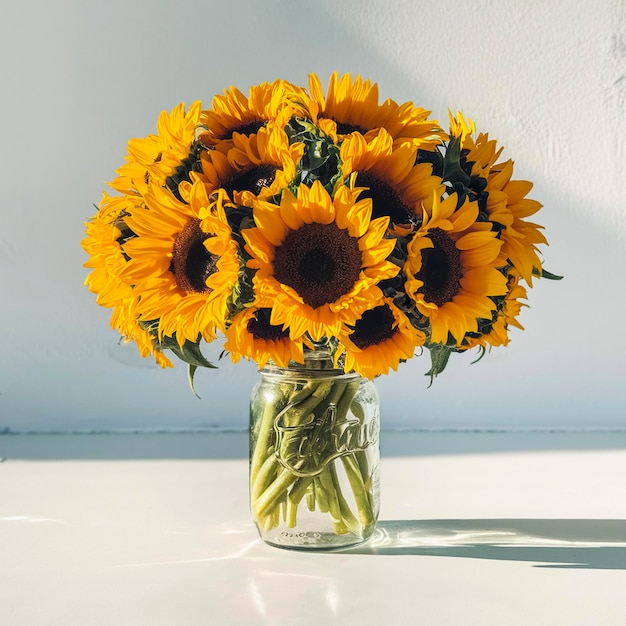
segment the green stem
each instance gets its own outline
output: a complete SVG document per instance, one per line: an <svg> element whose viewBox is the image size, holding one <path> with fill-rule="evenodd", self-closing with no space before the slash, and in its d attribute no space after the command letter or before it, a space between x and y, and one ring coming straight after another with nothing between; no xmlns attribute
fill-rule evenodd
<svg viewBox="0 0 626 626"><path fill-rule="evenodd" d="M331 476L335 486L338 501L343 522L352 533L359 534L361 530L360 523L353 514L342 492L335 464L333 463L330 467Z"/></svg>
<svg viewBox="0 0 626 626"><path fill-rule="evenodd" d="M316 387L317 383L313 381L307 381L301 389L293 391L289 398L288 404L296 404L301 402L312 394Z"/></svg>
<svg viewBox="0 0 626 626"><path fill-rule="evenodd" d="M359 387L359 381L345 383L329 380L309 380L300 389L294 390L291 382L281 386L275 401L267 403L263 408L255 444L252 452L250 469L252 513L259 526L268 531L283 522L290 528L297 525L297 510L306 496L306 508L330 514L337 535L351 531L358 535L362 530L361 525L368 526L373 523L373 505L369 491L370 478L366 452L360 451L341 457L358 512L358 520L343 494L337 473L336 462L331 460L320 472L320 465L332 452L332 424L344 422ZM281 449L274 450L275 424L281 425ZM282 466L281 458L293 465L291 470ZM354 413L359 420L363 420L362 411Z"/></svg>
<svg viewBox="0 0 626 626"><path fill-rule="evenodd" d="M332 519L336 524L341 522L342 518L337 495L337 488L333 481L327 466L319 475L319 479L324 488L324 490L327 496L328 506L328 511Z"/></svg>
<svg viewBox="0 0 626 626"><path fill-rule="evenodd" d="M251 476L251 500L255 501L271 483L276 476L276 474L279 464L274 454L274 446L270 446L267 452L268 456L254 476Z"/></svg>
<svg viewBox="0 0 626 626"><path fill-rule="evenodd" d="M325 513L329 512L329 507L328 494L327 494L323 484L317 475L314 480L315 488L315 496L316 502L320 512Z"/></svg>
<svg viewBox="0 0 626 626"><path fill-rule="evenodd" d="M300 426L310 422L303 421L306 416L310 415L320 402L326 397L332 386L332 382L323 381L318 383L308 383L316 386L303 400L295 402L289 402L285 408L281 412L281 418L286 426Z"/></svg>
<svg viewBox="0 0 626 626"><path fill-rule="evenodd" d="M262 416L260 420L258 433L256 434L254 447L250 464L250 474L251 480L255 480L258 473L267 456L268 449L273 445L274 429L274 421L277 414L281 411L287 397L287 388L282 386L281 387L274 402L270 402L264 403Z"/></svg>
<svg viewBox="0 0 626 626"><path fill-rule="evenodd" d="M364 483L366 483L369 478L369 472L367 456L367 452L364 450L358 450L353 453Z"/></svg>
<svg viewBox="0 0 626 626"><path fill-rule="evenodd" d="M286 491L297 478L288 470L283 468L271 485L254 501L252 507L255 514L259 517L263 516L274 509L286 496Z"/></svg>
<svg viewBox="0 0 626 626"><path fill-rule="evenodd" d="M313 480L313 477L301 477L297 479L289 493L288 500L294 504L299 504L302 499L309 488Z"/></svg>
<svg viewBox="0 0 626 626"><path fill-rule="evenodd" d="M337 414L338 418L344 419L346 415L352 404L352 402L358 390L360 383L359 381L354 381L345 385L345 391L339 402L337 406Z"/></svg>
<svg viewBox="0 0 626 626"><path fill-rule="evenodd" d="M309 494L309 487L312 485L313 479L308 477L302 477L297 479L290 491L287 500L287 520L286 520L288 527L292 528L296 526L297 516L297 509L305 494ZM313 502L313 511L314 509L314 500Z"/></svg>
<svg viewBox="0 0 626 626"><path fill-rule="evenodd" d="M351 487L354 495L359 515L359 519L362 524L366 526L374 523L374 518L369 498L357 463L353 456L351 455L341 457Z"/></svg>
<svg viewBox="0 0 626 626"><path fill-rule="evenodd" d="M315 484L312 479L306 491L306 501L307 509L312 513L315 509L316 500L315 493Z"/></svg>

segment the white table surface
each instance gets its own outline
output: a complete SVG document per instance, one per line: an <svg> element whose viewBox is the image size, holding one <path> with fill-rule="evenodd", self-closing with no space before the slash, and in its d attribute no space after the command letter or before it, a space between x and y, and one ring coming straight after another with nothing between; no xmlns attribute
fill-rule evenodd
<svg viewBox="0 0 626 626"><path fill-rule="evenodd" d="M383 432L381 474L382 508L378 530L368 544L342 552L313 554L269 548L260 541L249 517L247 498L247 439L244 433L89 435L0 435L0 572L0 622L3 626L180 625L414 625L508 625L620 626L626 623L626 433L395 433Z"/></svg>

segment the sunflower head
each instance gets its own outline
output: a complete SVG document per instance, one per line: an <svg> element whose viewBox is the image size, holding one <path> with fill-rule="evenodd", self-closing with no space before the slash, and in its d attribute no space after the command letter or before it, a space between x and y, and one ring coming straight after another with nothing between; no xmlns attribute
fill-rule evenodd
<svg viewBox="0 0 626 626"><path fill-rule="evenodd" d="M295 340L290 337L290 333L281 326L272 324L270 320L271 316L271 309L251 307L245 309L233 318L232 323L225 333L226 339L225 350L229 351L233 362L237 362L242 356L255 361L261 369L270 360L280 367L287 367L290 362L304 363L302 339Z"/></svg>
<svg viewBox="0 0 626 626"><path fill-rule="evenodd" d="M128 259L123 271L123 278L133 285L133 291L139 298L137 311L141 320L159 320L159 336L175 336L181 346L187 341L194 342L201 336L209 341L214 339L216 329L223 328L227 315L228 300L238 279L240 266L237 248L221 202L210 202L203 181L197 180L180 188L186 202L179 201L166 187L153 187L146 195L147 208L139 207L129 214L125 221L136 235L123 246Z"/></svg>
<svg viewBox="0 0 626 626"><path fill-rule="evenodd" d="M248 95L244 95L239 89L232 87L221 95L216 95L213 99L211 108L200 113L196 133L199 143L205 148L216 149L224 153L231 149L236 135L253 136L270 121L283 128L293 115L304 116L304 110L302 106L305 96L304 90L286 81L280 79L270 83L265 82L250 88Z"/></svg>
<svg viewBox="0 0 626 626"><path fill-rule="evenodd" d="M532 188L532 183L521 180L512 180L513 164L511 160L499 161L503 149L485 133L476 134L475 124L470 120L466 121L460 112L455 117L450 116L450 123L452 139L448 147L449 154L446 158L453 186L464 191L469 199L478 201L481 221L490 222L493 229L499 231L502 242L502 253L531 286L534 273L540 273L541 263L538 253L538 245L548 243L541 231L542 227L526 220L541 208L541 203L526 197Z"/></svg>
<svg viewBox="0 0 626 626"><path fill-rule="evenodd" d="M310 98L308 102L309 113L314 121L326 132L335 137L341 138L354 132L365 134L370 130L380 127L383 121L383 112L378 102L378 86L357 76L353 80L350 74L339 76L336 71L331 75L326 95L317 75L313 73L309 75L309 84Z"/></svg>
<svg viewBox="0 0 626 626"><path fill-rule="evenodd" d="M457 199L454 194L441 201L434 195L430 206L425 206L425 220L407 247L408 254L404 269L407 278L405 291L414 300L416 308L429 319L431 330L431 342L440 344L459 343L468 332L476 332L479 318L490 318L495 308L493 297L503 295L507 292L506 277L500 270L504 262L499 254L501 245L496 232L489 229L488 225L476 222L478 211L476 203L466 201L457 209Z"/></svg>
<svg viewBox="0 0 626 626"><path fill-rule="evenodd" d="M361 198L372 199L373 217L389 217L390 227L395 233L399 227L405 233L411 233L422 221L422 203L436 192L440 196L444 190L441 178L432 174L432 166L428 163L416 163L417 149L410 143L395 144L390 134L384 129L380 129L376 134L372 134L367 138L355 133L345 139L341 144L340 153L342 165L342 180L361 190Z"/></svg>
<svg viewBox="0 0 626 626"><path fill-rule="evenodd" d="M134 341L142 357L153 356L158 364L163 368L173 366L169 360L157 346L152 336L141 327L137 321L137 310L138 298L132 287L123 280L122 271L126 264L127 259L122 249L123 242L134 236L125 224L123 220L133 205L128 197L112 197L104 194L97 214L87 223L86 238L81 242L83 249L91 256L84 266L92 270L85 282L91 291L97 294L96 302L100 305L112 309L110 324L112 328L120 333L126 342Z"/></svg>
<svg viewBox="0 0 626 626"><path fill-rule="evenodd" d="M353 79L350 74L339 75L335 71L330 78L328 88L325 95L318 75L309 74L309 89L310 95L307 108L312 119L328 134L339 141L354 133L369 137L383 127L388 131L396 144L408 143L417 150L433 150L447 138L437 121L429 119L430 112L407 102L401 105L390 99L379 104L378 85L357 75Z"/></svg>
<svg viewBox="0 0 626 626"><path fill-rule="evenodd" d="M295 179L298 167L304 151L304 145L299 142L290 142L285 130L273 124L259 129L253 136L235 135L228 151L224 153L216 150L205 152L202 157L203 173L207 183L207 187L211 192L222 189L230 201L240 205L252 206L252 199L268 199L278 194Z"/></svg>
<svg viewBox="0 0 626 626"><path fill-rule="evenodd" d="M199 159L199 150L195 140L195 129L199 119L201 101L195 101L186 112L182 102L169 113L164 111L159 115L156 134L151 134L144 138L136 138L129 140L126 164L117 170L117 177L109 184L114 189L123 194L144 196L150 184L167 185L174 191L181 180L189 180L189 171L198 171Z"/></svg>
<svg viewBox="0 0 626 626"><path fill-rule="evenodd" d="M97 303L105 307L114 307L134 298L131 286L122 280L121 274L126 262L122 247L125 240L134 236L124 222L124 218L135 204L131 198L125 196L121 197L112 197L104 193L98 212L86 225L86 236L81 243L82 247L90 257L83 266L92 270L86 279L85 284L92 292L97 294Z"/></svg>
<svg viewBox="0 0 626 626"><path fill-rule="evenodd" d="M416 348L424 344L426 336L423 332L413 327L406 316L394 304L390 298L383 298L372 307L364 311L354 323L343 328L339 338L345 354L345 366L347 370L353 370L370 379L386 373L391 369L395 371L400 363L409 359L413 356Z"/></svg>
<svg viewBox="0 0 626 626"><path fill-rule="evenodd" d="M381 295L376 283L396 274L399 268L386 260L394 245L394 241L382 239L389 218L371 219L371 201L357 199L359 193L342 185L332 197L317 180L310 188L300 184L296 196L285 189L279 206L258 200L253 207L256 227L243 232L250 259L247 264L256 271L254 279L255 288L272 307L272 324L287 326L294 337L308 332L314 340L336 335L343 321L353 321L366 306L371 297Z"/></svg>
<svg viewBox="0 0 626 626"><path fill-rule="evenodd" d="M480 320L477 333L468 333L459 347L465 350L477 347L485 348L489 346L494 347L509 345L509 330L512 326L524 331L524 328L518 320L522 307L528 306L520 301L520 299L527 299L527 291L520 283L520 274L511 267L508 276L508 291L506 295L495 299L497 307L490 319L486 320Z"/></svg>

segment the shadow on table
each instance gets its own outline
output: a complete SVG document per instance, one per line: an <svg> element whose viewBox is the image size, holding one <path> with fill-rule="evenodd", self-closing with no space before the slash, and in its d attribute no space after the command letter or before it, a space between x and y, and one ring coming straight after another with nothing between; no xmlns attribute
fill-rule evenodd
<svg viewBox="0 0 626 626"><path fill-rule="evenodd" d="M374 535L366 544L345 550L346 553L361 554L442 556L449 557L532 562L538 567L584 569L626 569L626 520L596 519L471 519L467 520L406 520L380 521Z"/></svg>

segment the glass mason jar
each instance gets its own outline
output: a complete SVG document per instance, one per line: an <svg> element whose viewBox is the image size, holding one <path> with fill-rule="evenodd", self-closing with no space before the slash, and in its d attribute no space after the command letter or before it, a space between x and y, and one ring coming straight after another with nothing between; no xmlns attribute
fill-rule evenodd
<svg viewBox="0 0 626 626"><path fill-rule="evenodd" d="M296 364L287 368L267 367L260 371L260 379L251 393L250 412L250 506L253 519L263 540L273 546L295 549L326 550L358 544L368 539L374 531L379 511L379 399L374 383L356 374L334 369L329 355L313 353L303 365Z"/></svg>

